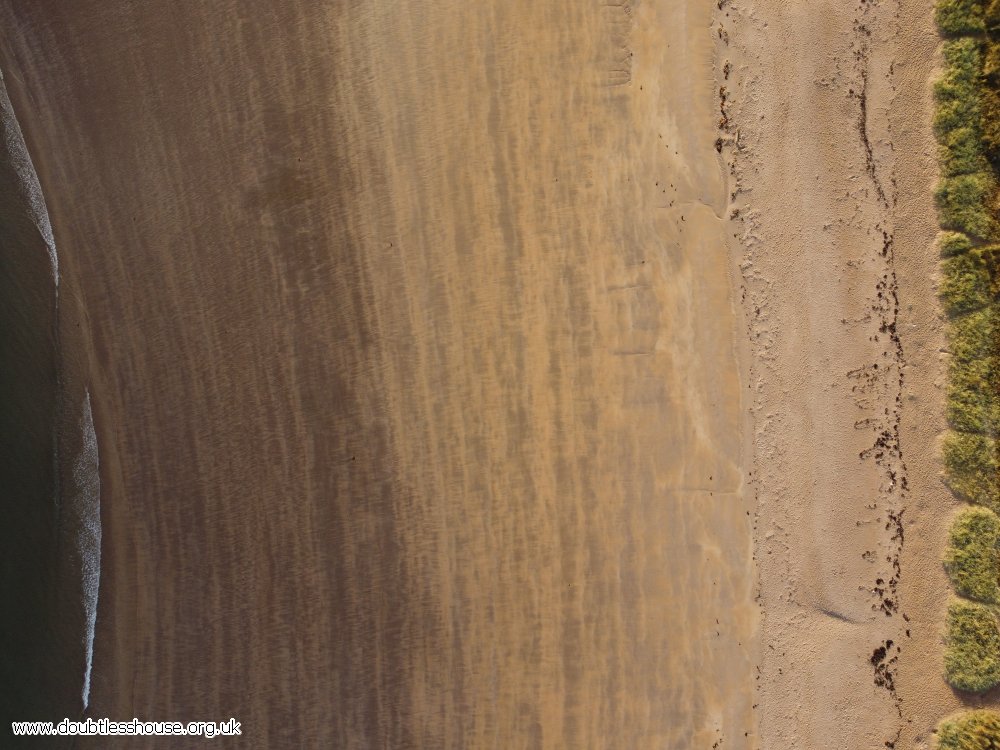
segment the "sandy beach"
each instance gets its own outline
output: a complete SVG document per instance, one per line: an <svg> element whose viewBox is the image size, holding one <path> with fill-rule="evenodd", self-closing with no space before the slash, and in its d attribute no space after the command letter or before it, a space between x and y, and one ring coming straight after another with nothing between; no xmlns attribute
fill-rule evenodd
<svg viewBox="0 0 1000 750"><path fill-rule="evenodd" d="M938 302L931 89L938 45L931 5L908 1L808 4L772 0L569 2L236 3L0 0L0 68L48 207L60 265L59 343L66 403L89 395L100 456L101 576L88 717L241 721L244 733L225 745L252 748L932 748L935 723L964 704L942 679L941 633L949 587L940 563L947 523L957 505L941 481L938 439L944 428L944 322ZM92 738L74 747L154 747L158 740Z"/></svg>
<svg viewBox="0 0 1000 750"><path fill-rule="evenodd" d="M100 443L105 550L89 715L193 719L238 717L245 732L233 747L698 747L746 742L756 732L751 704L757 628L740 331L727 236L729 183L715 143L719 118L711 8L670 4L403 3L342 6L178 3L157 11L124 3L2 3L2 66L49 204L67 288L80 300L78 335Z"/></svg>
<svg viewBox="0 0 1000 750"><path fill-rule="evenodd" d="M745 307L754 352L750 383L754 392L756 544L763 618L759 712L761 746L932 748L936 722L963 706L996 705L996 697L960 697L942 679L942 632L949 586L940 562L948 523L958 503L942 483L939 438L944 429L944 318L936 299L938 279L937 220L932 191L938 174L931 120L939 40L930 4L908 2L810 8L756 2L732 5L739 91L734 100L739 138L731 156L743 196L736 202L743 224ZM815 27L816 13L831 22Z"/></svg>

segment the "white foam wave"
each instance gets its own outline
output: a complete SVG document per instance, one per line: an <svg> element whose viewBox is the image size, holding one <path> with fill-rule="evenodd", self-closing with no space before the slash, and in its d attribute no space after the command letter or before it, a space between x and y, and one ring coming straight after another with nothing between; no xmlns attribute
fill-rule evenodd
<svg viewBox="0 0 1000 750"><path fill-rule="evenodd" d="M3 150L18 176L22 196L28 207L30 216L46 245L52 269L54 282L58 293L59 277L58 258L49 216L41 187L5 86L2 72L0 72L0 134Z"/></svg>
<svg viewBox="0 0 1000 750"><path fill-rule="evenodd" d="M56 487L55 505L63 516L64 527L72 542L79 571L73 571L70 585L79 588L82 600L84 619L83 645L85 661L81 695L84 711L89 705L101 564L101 539L99 457L89 391L85 391L80 413L80 426L81 447L72 464L72 480L68 498L62 494L65 488ZM4 76L0 71L0 159L6 159L17 176L17 189L24 208L45 244L51 270L57 312L59 304L59 262L49 215L39 180L6 88ZM53 429L53 458L57 477L60 469L59 431ZM57 358L62 356L59 350L57 322L56 333ZM58 388L63 386L61 371L57 376Z"/></svg>
<svg viewBox="0 0 1000 750"><path fill-rule="evenodd" d="M86 660L82 696L84 710L89 704L89 698L101 565L101 539L99 459L96 433L94 428L89 391L86 391L82 407L81 422L82 447L73 464L73 477L76 493L73 499L73 511L77 518L76 544L81 566L81 582L85 620L84 643Z"/></svg>

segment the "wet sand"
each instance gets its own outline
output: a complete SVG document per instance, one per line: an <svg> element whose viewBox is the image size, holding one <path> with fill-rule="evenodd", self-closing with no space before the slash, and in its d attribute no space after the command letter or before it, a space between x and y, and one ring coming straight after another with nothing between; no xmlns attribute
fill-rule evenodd
<svg viewBox="0 0 1000 750"><path fill-rule="evenodd" d="M747 384L749 346L742 327L728 214L731 185L716 143L719 114L714 4L553 2L239 3L22 2L0 1L0 62L47 198L69 299L62 327L81 358L78 384L89 386L100 449L104 551L90 715L150 719L240 719L245 734L232 747L671 747L752 746L756 633Z"/></svg>

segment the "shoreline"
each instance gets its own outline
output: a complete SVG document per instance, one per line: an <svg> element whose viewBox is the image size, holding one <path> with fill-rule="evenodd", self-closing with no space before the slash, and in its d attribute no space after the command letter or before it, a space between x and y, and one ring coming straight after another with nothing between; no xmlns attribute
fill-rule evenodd
<svg viewBox="0 0 1000 750"><path fill-rule="evenodd" d="M182 716L196 710L236 716L263 747L303 738L341 747L538 745L592 746L739 742L754 731L751 691L755 631L743 402L734 337L725 178L718 166L711 10L662 2L617 6L497 4L492 13L414 3L319 10L306 2L266 8L267 26L233 25L235 7L201 8L181 25L154 9L136 10L129 23L172 44L129 47L132 31L99 20L106 6L85 2L73 7L42 0L5 17L31 102L42 184L56 186L50 208L77 314L91 393L100 450L105 548L91 706L97 715ZM203 97L204 81L238 96ZM177 60L199 60L195 79Z"/></svg>
<svg viewBox="0 0 1000 750"><path fill-rule="evenodd" d="M24 180L25 156L20 130L7 105L4 82L0 78L0 112L2 131L0 142L0 220L4 234L4 272L0 277L0 355L3 361L2 381L5 397L0 408L0 478L5 489L6 511L15 522L4 525L1 543L12 564L3 566L2 588L9 602L18 602L19 607L6 606L0 625L11 656L0 667L4 720L18 719L26 712L44 712L63 702L54 699L56 676L51 651L38 647L38 633L44 634L51 647L55 637L54 623L58 608L51 593L59 576L54 558L59 543L54 504L58 489L55 461L54 433L58 410L57 344L55 334L57 310L53 267L34 220L29 189Z"/></svg>
<svg viewBox="0 0 1000 750"><path fill-rule="evenodd" d="M5 188L1 212L4 237L3 383L6 397L0 444L3 461L0 470L8 500L6 511L10 521L3 539L8 571L18 579L5 578L2 585L13 619L2 624L13 667L3 674L4 708L8 719L76 717L86 702L89 670L90 629L96 604L88 585L100 567L87 543L97 530L96 509L80 491L96 474L96 466L90 466L79 450L84 428L79 402L74 406L62 346L59 263L45 202L29 150L4 79L0 73L0 115L3 131L0 176Z"/></svg>
<svg viewBox="0 0 1000 750"><path fill-rule="evenodd" d="M16 112L29 108L22 81L16 77L14 86L0 79L19 138L20 182L27 197L25 214L37 228L53 268L52 369L59 372L53 384L54 403L48 424L56 513L50 521L52 540L39 580L51 579L47 595L47 621L36 630L24 652L37 650L48 665L36 671L48 682L36 702L57 719L94 715L87 704L92 691L117 695L115 715L132 717L131 695L132 673L133 626L146 595L136 586L135 524L129 519L127 503L100 504L101 488L122 487L112 432L104 432L102 414L107 398L91 403L91 389L103 392L101 371L94 361L97 354L88 335L89 323L72 258L60 269L53 229L42 185L56 179L44 173L45 162L38 163L30 157L36 149L30 130L22 130ZM18 714L12 718L50 719L50 715ZM12 524L12 530L20 534L26 529ZM21 288L31 290L39 285L24 283ZM12 680L16 683L25 680L23 673ZM103 669L104 664L115 665L111 671Z"/></svg>

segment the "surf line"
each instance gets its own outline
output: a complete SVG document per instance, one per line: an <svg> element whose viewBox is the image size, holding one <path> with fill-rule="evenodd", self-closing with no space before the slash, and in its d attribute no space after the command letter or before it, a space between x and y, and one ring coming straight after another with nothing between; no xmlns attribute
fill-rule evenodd
<svg viewBox="0 0 1000 750"><path fill-rule="evenodd" d="M50 265L53 288L55 320L53 335L56 372L56 412L52 427L55 520L60 536L65 532L71 544L70 559L77 564L72 574L76 580L70 582L80 593L83 611L83 628L82 641L84 664L80 697L84 712L89 704L101 566L101 541L99 457L89 390L85 389L79 409L79 450L73 458L71 468L71 487L65 487L61 479L60 425L66 424L66 399L60 329L60 269L54 234L40 182L6 88L4 76L0 70L0 157L7 160L16 176L16 184L24 209L45 245Z"/></svg>
<svg viewBox="0 0 1000 750"><path fill-rule="evenodd" d="M75 539L81 567L80 573L85 621L84 632L85 669L81 696L84 710L88 707L94 646L101 567L101 553L102 531L100 513L100 497L99 458L96 434L93 421L89 390L85 390L81 413L82 445L74 461L73 474L75 489L72 513L77 514Z"/></svg>

